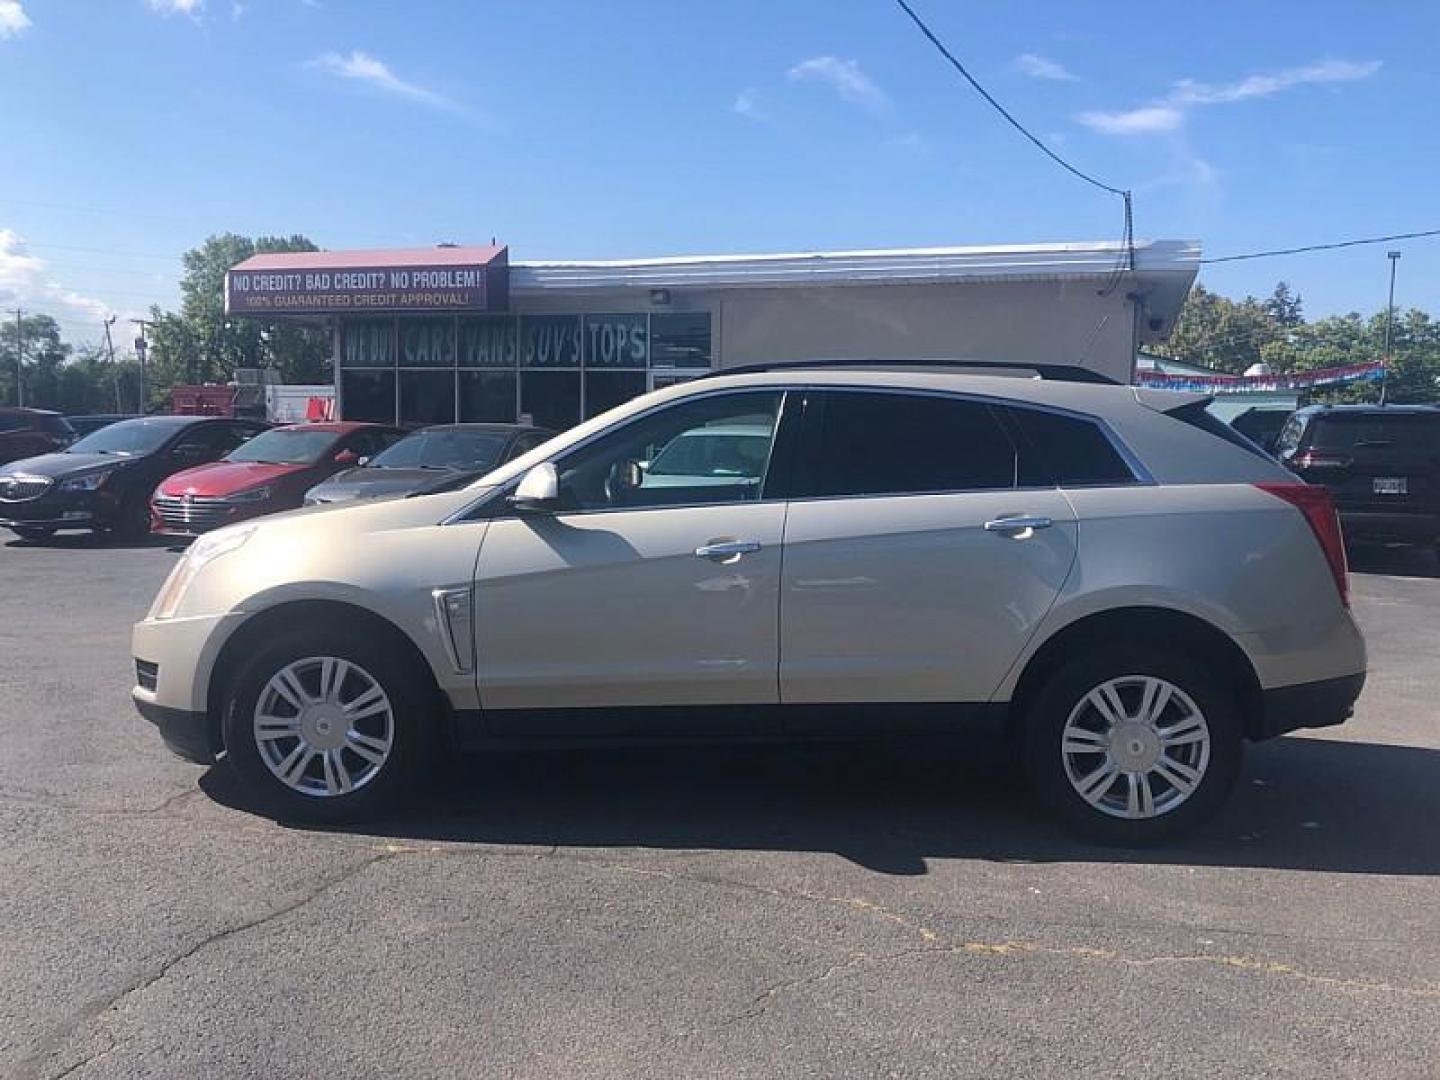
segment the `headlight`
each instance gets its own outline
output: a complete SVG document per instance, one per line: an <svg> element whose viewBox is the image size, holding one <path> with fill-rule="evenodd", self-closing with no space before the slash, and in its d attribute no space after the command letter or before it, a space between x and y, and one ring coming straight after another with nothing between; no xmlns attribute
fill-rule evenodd
<svg viewBox="0 0 1440 1080"><path fill-rule="evenodd" d="M64 480L58 485L58 490L64 492L85 492L97 490L109 477L114 469L103 469Z"/></svg>
<svg viewBox="0 0 1440 1080"><path fill-rule="evenodd" d="M162 587L152 608L151 618L166 619L174 615L186 591L200 570L211 561L236 550L248 541L258 525L242 525L223 529L204 535L193 543L186 555L176 566Z"/></svg>
<svg viewBox="0 0 1440 1080"><path fill-rule="evenodd" d="M224 502L231 503L250 503L264 501L270 498L272 490L268 485L235 493L222 498Z"/></svg>

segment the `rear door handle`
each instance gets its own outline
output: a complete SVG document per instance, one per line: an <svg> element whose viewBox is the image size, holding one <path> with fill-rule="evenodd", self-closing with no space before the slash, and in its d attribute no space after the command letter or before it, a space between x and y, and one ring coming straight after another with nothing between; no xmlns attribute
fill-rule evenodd
<svg viewBox="0 0 1440 1080"><path fill-rule="evenodd" d="M985 531L994 532L1018 538L1024 538L1039 529L1050 528L1054 523L1050 517L1034 515L1009 515L987 521L982 525Z"/></svg>
<svg viewBox="0 0 1440 1080"><path fill-rule="evenodd" d="M746 554L754 553L762 550L762 543L753 540L730 541L714 542L697 547L694 552L695 557L725 561L732 561Z"/></svg>

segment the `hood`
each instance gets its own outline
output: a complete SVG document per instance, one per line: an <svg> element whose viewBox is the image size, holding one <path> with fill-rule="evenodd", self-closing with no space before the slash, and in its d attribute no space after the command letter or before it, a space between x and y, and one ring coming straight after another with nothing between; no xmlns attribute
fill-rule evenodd
<svg viewBox="0 0 1440 1080"><path fill-rule="evenodd" d="M456 472L431 469L392 469L368 467L349 469L337 474L311 490L310 494L327 502L335 502L398 496L413 492L454 476Z"/></svg>
<svg viewBox="0 0 1440 1080"><path fill-rule="evenodd" d="M77 454L53 453L15 461L0 467L0 475L29 475L59 478L96 469L126 465L139 459L113 454Z"/></svg>
<svg viewBox="0 0 1440 1080"><path fill-rule="evenodd" d="M310 465L300 465L221 461L190 468L174 474L160 484L156 493L171 496L190 495L214 497L226 496L269 483L309 469Z"/></svg>

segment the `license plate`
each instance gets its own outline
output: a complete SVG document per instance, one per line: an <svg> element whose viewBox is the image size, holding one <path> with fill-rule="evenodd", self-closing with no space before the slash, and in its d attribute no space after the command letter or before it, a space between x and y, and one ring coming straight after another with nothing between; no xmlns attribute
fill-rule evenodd
<svg viewBox="0 0 1440 1080"><path fill-rule="evenodd" d="M1379 495L1403 495L1408 493L1408 487L1407 478L1378 477L1373 479L1373 493Z"/></svg>

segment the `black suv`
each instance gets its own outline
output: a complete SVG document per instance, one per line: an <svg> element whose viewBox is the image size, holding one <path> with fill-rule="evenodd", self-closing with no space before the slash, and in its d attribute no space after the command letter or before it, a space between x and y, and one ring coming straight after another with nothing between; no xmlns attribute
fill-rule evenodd
<svg viewBox="0 0 1440 1080"><path fill-rule="evenodd" d="M41 539L60 529L83 529L112 532L130 539L147 534L150 527L149 497L159 482L175 472L221 458L268 425L253 420L194 416L158 416L121 421L107 426L75 442L61 452L32 457L0 468L0 523L26 539Z"/></svg>
<svg viewBox="0 0 1440 1080"><path fill-rule="evenodd" d="M1367 405L1359 406L1313 406L1297 411L1282 431L1276 449L1281 461L1307 481L1327 487L1333 494L1347 539L1393 540L1440 545L1440 408L1433 406Z"/></svg>

